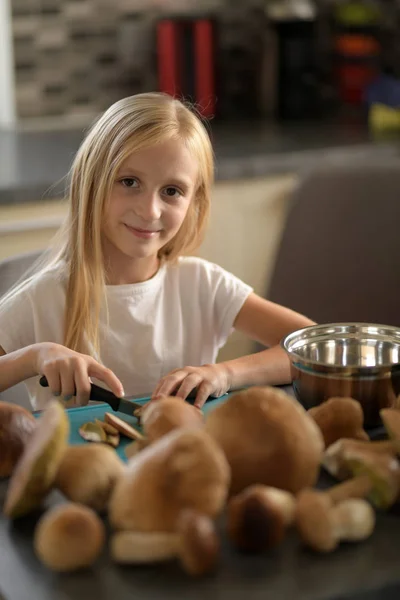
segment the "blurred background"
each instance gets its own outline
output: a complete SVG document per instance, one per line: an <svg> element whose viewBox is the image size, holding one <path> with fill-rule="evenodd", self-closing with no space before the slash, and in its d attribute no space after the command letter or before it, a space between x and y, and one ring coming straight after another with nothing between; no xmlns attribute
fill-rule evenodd
<svg viewBox="0 0 400 600"><path fill-rule="evenodd" d="M400 1L394 0L269 0L12 0L0 0L0 259L45 248L65 216L64 194L69 166L87 128L98 114L119 98L145 91L160 90L192 101L208 121L218 163L210 228L199 254L222 265L252 285L259 294L267 295L277 255L295 190L315 166L387 165L388 161L397 165L400 135ZM226 358L247 352L246 341L235 335L221 354Z"/></svg>

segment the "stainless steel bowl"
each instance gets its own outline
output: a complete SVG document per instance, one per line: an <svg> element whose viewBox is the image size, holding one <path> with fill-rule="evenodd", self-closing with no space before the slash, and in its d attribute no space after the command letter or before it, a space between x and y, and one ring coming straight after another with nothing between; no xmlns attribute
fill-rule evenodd
<svg viewBox="0 0 400 600"><path fill-rule="evenodd" d="M351 397L359 401L363 408L366 427L380 424L379 409L396 406L396 397L400 394L400 329L396 327L364 323L333 323L308 327L294 332L283 339L281 344L290 358L294 390L298 399L307 409L318 405L332 397L339 396Z"/></svg>

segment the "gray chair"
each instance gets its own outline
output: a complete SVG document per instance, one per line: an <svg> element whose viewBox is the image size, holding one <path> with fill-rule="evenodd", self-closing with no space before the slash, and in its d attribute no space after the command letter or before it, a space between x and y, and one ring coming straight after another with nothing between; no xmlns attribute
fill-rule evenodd
<svg viewBox="0 0 400 600"><path fill-rule="evenodd" d="M0 297L4 295L11 287L23 277L25 273L31 269L35 262L41 256L41 251L38 251L30 253L22 254L0 261ZM0 393L0 401L4 401L11 402L32 410L32 406L30 400L26 387L22 382Z"/></svg>
<svg viewBox="0 0 400 600"><path fill-rule="evenodd" d="M329 166L315 170L304 178L293 192L290 209L278 252L267 296L271 300L293 308L320 323L351 321L371 322L400 326L400 161L394 160L389 164L356 164L345 166Z"/></svg>

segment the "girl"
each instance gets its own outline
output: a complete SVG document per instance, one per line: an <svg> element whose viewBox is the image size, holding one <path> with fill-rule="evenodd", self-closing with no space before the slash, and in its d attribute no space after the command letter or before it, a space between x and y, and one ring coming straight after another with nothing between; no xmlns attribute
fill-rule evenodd
<svg viewBox="0 0 400 600"><path fill-rule="evenodd" d="M289 361L277 343L291 331L313 323L303 316L258 297L246 284L214 264L186 255L199 245L206 225L213 179L213 156L210 140L201 120L182 103L164 94L148 93L122 99L109 108L93 127L78 151L71 170L68 217L55 247L35 273L8 293L0 302L0 391L25 380L35 409L42 409L51 393L80 405L87 404L91 380L101 382L119 396L153 393L154 397L175 392L184 399L194 390L196 405L200 407L210 395L219 396L231 389L254 384L282 384L290 381ZM266 351L215 365L216 356L234 327L269 347ZM49 389L40 388L37 375L47 376Z"/></svg>

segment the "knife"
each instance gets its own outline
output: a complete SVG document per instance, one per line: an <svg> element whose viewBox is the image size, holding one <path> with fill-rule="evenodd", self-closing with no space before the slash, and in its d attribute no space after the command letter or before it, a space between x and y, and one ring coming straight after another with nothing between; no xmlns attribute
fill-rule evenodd
<svg viewBox="0 0 400 600"><path fill-rule="evenodd" d="M143 408L143 404L132 401L133 399L146 398L142 396L136 396L119 398L110 391L91 382L91 389L89 399L94 401L105 402L116 412L121 412L133 416L135 410ZM48 387L47 377L43 376L40 379L40 385L43 387Z"/></svg>

